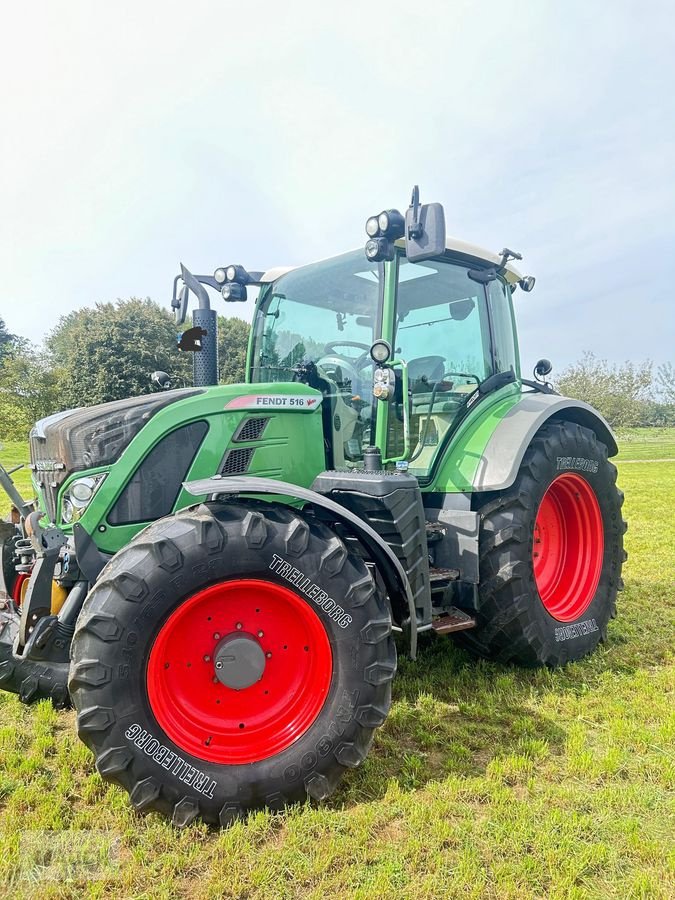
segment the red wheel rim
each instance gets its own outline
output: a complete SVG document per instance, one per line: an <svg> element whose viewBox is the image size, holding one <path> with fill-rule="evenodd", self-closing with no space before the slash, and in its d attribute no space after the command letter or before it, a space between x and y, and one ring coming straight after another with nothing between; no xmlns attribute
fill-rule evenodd
<svg viewBox="0 0 675 900"><path fill-rule="evenodd" d="M19 607L22 603L26 588L25 586L29 580L30 575L26 573L19 573L16 577L12 590L12 598Z"/></svg>
<svg viewBox="0 0 675 900"><path fill-rule="evenodd" d="M604 548L604 532L601 512L595 492L586 480L574 473L567 473L557 477L549 486L542 499L536 516L533 547L533 571L538 592L544 606L551 616L562 622L574 621L587 609L595 594L601 574Z"/></svg>
<svg viewBox="0 0 675 900"><path fill-rule="evenodd" d="M147 692L153 714L170 739L185 751L201 759L224 764L242 764L256 762L285 750L312 725L326 701L332 676L332 655L328 634L316 611L288 588L269 582L251 579L223 582L206 588L182 603L166 620L152 645L147 668ZM247 638L264 666L260 679L237 690L218 680L214 659L233 659L222 655L234 638Z"/></svg>

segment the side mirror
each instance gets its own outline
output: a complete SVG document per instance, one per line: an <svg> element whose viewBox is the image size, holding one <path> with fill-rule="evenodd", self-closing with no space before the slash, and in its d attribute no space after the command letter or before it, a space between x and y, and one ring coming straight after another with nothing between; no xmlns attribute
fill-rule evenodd
<svg viewBox="0 0 675 900"><path fill-rule="evenodd" d="M542 359L538 360L534 368L534 376L538 381L542 381L552 372L552 365L551 361L543 357Z"/></svg>
<svg viewBox="0 0 675 900"><path fill-rule="evenodd" d="M151 381L153 385L162 390L168 390L171 386L170 378L167 372L161 371L154 371L151 376Z"/></svg>
<svg viewBox="0 0 675 900"><path fill-rule="evenodd" d="M438 202L419 206L419 188L414 186L411 205L406 212L405 229L405 246L407 259L412 263L421 261L442 255L445 251L446 235L444 210L442 205Z"/></svg>

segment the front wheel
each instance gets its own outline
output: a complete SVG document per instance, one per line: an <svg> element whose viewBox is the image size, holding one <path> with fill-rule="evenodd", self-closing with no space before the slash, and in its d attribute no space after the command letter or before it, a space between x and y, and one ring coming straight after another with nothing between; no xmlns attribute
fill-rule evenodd
<svg viewBox="0 0 675 900"><path fill-rule="evenodd" d="M622 587L623 535L627 527L621 516L623 496L616 486L616 467L608 460L607 449L590 430L568 421L548 423L534 438L523 459L516 481L511 488L481 499L478 509L480 516L479 548L480 558L479 606L476 630L456 636L459 643L477 655L506 662L553 666L576 660L592 652L605 637L609 619L615 615L617 592Z"/></svg>
<svg viewBox="0 0 675 900"><path fill-rule="evenodd" d="M389 708L396 657L388 608L363 562L349 553L334 532L284 507L267 504L226 504L205 504L156 522L140 534L107 565L85 603L73 640L69 685L81 738L95 752L99 773L126 788L136 809L155 809L182 826L199 816L207 822L224 825L253 807L279 808L296 799L328 797L344 771L359 764L367 754L375 728L383 723Z"/></svg>

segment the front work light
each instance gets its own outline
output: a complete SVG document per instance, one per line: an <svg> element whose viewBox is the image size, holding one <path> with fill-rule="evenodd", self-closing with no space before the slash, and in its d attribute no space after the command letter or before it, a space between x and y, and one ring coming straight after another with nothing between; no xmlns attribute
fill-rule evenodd
<svg viewBox="0 0 675 900"><path fill-rule="evenodd" d="M394 259L395 252L393 242L388 241L385 237L378 237L368 240L365 246L365 255L370 262L390 261Z"/></svg>
<svg viewBox="0 0 675 900"><path fill-rule="evenodd" d="M379 217L373 216L367 220L365 228L367 235L371 238L375 237L378 233L380 229L379 226Z"/></svg>
<svg viewBox="0 0 675 900"><path fill-rule="evenodd" d="M390 261L394 259L395 252L394 247L394 241L404 236L405 230L405 219L397 209L384 210L378 215L369 217L366 222L366 233L370 239L367 243L365 250L366 256L370 262Z"/></svg>
<svg viewBox="0 0 675 900"><path fill-rule="evenodd" d="M246 301L247 297L247 292L245 286L235 282L232 282L225 284L221 290L221 294L224 300L228 302L239 301Z"/></svg>
<svg viewBox="0 0 675 900"><path fill-rule="evenodd" d="M391 347L387 341L380 339L373 343L370 349L370 355L373 361L381 365L388 361L392 352Z"/></svg>

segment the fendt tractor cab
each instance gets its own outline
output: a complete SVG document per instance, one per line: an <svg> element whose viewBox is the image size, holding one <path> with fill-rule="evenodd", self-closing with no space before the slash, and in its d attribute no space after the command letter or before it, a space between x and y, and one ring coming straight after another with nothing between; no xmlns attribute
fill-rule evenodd
<svg viewBox="0 0 675 900"><path fill-rule="evenodd" d="M441 204L420 205L416 188L405 216L392 209L368 219L366 247L299 268L252 272L238 265L219 267L212 276L193 276L184 266L174 285L173 307L183 323L192 295L199 301L179 346L194 353L194 387L167 391L168 375L155 372L156 393L57 414L37 423L30 436L35 501L21 499L4 469L0 477L14 504L14 522L2 525L2 609L0 613L0 684L27 702L43 697L76 707L79 735L94 752L99 773L126 788L136 809L156 809L182 826L196 818L222 825L257 805L277 808L308 795L320 801L332 792L344 771L361 763L388 713L396 664L395 631L401 648L415 658L421 633L451 634L469 652L499 661L552 666L582 657L603 641L621 583L624 524L612 457L618 450L607 423L589 405L558 395L545 380L551 364L542 359L531 382L521 376L513 307L514 292L534 286L512 263L521 257L506 249L498 255L447 237ZM208 295L215 288L226 302L243 302L257 289L244 384L217 385L216 314Z"/></svg>

